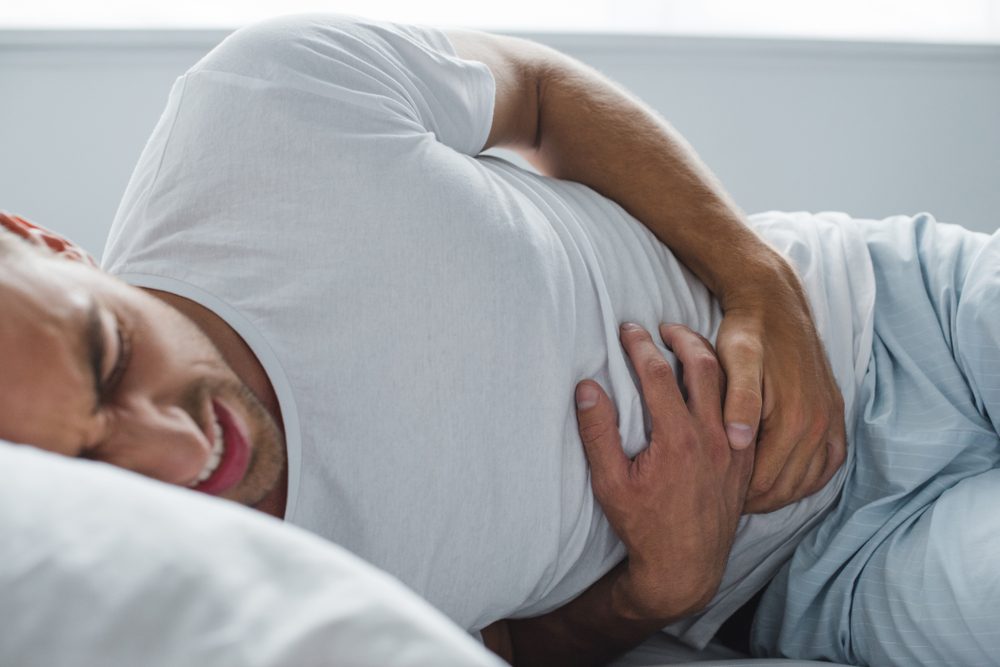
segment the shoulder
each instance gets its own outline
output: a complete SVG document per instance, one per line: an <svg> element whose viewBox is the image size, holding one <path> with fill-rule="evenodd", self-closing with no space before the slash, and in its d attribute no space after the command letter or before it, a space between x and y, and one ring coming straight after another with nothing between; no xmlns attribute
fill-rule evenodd
<svg viewBox="0 0 1000 667"><path fill-rule="evenodd" d="M372 20L347 14L325 13L307 13L280 16L246 26L233 32L189 71L218 71L269 79L268 74L273 74L275 64L302 67L310 64L357 59L372 61L384 56L392 43L412 41L418 37L427 38L426 32L435 36L436 31ZM442 34L439 39L445 41Z"/></svg>

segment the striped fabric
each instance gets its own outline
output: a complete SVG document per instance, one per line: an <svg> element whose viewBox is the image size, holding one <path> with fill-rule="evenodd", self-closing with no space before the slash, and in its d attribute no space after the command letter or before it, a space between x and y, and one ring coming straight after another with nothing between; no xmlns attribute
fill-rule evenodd
<svg viewBox="0 0 1000 667"><path fill-rule="evenodd" d="M838 507L808 536L769 587L755 619L751 644L756 655L819 659L862 665L918 667L1000 665L1000 373L1000 232L991 236L936 222L930 215L862 222L877 278L873 354L860 394L854 433L855 453Z"/></svg>

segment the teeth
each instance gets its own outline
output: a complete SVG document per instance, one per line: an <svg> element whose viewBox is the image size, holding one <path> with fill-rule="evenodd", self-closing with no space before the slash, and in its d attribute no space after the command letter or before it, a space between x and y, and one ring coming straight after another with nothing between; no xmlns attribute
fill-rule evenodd
<svg viewBox="0 0 1000 667"><path fill-rule="evenodd" d="M213 433L214 439L212 451L204 467L196 479L188 484L189 487L193 487L209 478L218 466L221 461L224 448L224 440L222 427L216 419L213 423Z"/></svg>

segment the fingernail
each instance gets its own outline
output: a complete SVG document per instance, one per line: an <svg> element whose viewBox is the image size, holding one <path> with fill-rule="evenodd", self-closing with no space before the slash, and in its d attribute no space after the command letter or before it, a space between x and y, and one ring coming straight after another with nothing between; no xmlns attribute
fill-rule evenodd
<svg viewBox="0 0 1000 667"><path fill-rule="evenodd" d="M576 391L576 401L578 409L585 410L594 407L598 401L598 392L592 385L586 384L581 384Z"/></svg>
<svg viewBox="0 0 1000 667"><path fill-rule="evenodd" d="M631 322L626 322L621 325L622 330L629 331L637 330L641 328L639 325Z"/></svg>
<svg viewBox="0 0 1000 667"><path fill-rule="evenodd" d="M733 449L743 449L747 447L751 444L752 435L752 431L751 427L745 424L737 423L731 423L726 426L727 436Z"/></svg>

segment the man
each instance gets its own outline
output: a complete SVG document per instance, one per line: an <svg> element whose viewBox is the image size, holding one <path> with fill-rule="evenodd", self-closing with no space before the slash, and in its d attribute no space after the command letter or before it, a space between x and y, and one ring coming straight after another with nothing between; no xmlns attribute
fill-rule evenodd
<svg viewBox="0 0 1000 667"><path fill-rule="evenodd" d="M519 664L600 662L669 622L689 641L703 642L768 580L832 504L845 480L844 403L851 423L871 350L874 271L861 230L847 221L818 219L806 232L789 216L754 223L797 264L823 332L832 370L814 331L805 294L790 266L748 229L709 174L668 126L587 69L554 52L521 40L310 15L272 21L237 32L180 79L134 173L110 234L103 266L132 286L81 265L17 254L1 286L11 314L2 327L6 402L0 410L0 437L103 461L257 507L330 538L397 576L470 630L487 629L487 642ZM632 369L618 346L618 322L679 321L714 340L727 374L725 388L707 343L680 327L661 332L685 366L686 406L660 349L642 329L621 332ZM551 179L528 174L494 158L473 157L490 145L519 148ZM567 389L592 377L609 390L591 406L585 381L578 386L583 453ZM703 282L697 282L637 220L650 227ZM759 440L749 496L743 503L752 440ZM22 235L45 239L45 234L12 224Z"/></svg>

